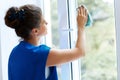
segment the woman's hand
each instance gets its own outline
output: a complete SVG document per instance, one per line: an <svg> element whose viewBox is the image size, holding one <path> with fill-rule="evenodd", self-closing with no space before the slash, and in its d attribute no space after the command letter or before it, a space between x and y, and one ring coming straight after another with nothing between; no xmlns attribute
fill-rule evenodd
<svg viewBox="0 0 120 80"><path fill-rule="evenodd" d="M79 8L78 6L77 12L78 10L77 15L77 23L78 29L84 29L84 27L87 21L87 17L88 15L87 11L84 6L80 6Z"/></svg>

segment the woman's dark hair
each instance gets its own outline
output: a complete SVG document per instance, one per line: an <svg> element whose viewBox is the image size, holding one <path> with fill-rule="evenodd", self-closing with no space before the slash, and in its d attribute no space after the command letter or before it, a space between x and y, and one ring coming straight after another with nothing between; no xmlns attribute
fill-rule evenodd
<svg viewBox="0 0 120 80"><path fill-rule="evenodd" d="M15 31L17 35L18 36L24 39L28 39L26 40L30 39L30 33L33 28L36 28L40 26L40 24L42 16L42 12L40 8L34 5L25 5L23 6L19 7L21 8L13 7L9 8L5 16L5 24L9 27L15 29Z"/></svg>

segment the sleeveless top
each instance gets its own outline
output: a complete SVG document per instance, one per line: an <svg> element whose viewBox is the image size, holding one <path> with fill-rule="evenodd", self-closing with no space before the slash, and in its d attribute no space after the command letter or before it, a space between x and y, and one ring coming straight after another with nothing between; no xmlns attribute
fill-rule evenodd
<svg viewBox="0 0 120 80"><path fill-rule="evenodd" d="M45 76L45 71L47 58L50 50L50 47L46 46L47 45L43 45L37 46L37 47L25 41L21 41L12 51L9 57L8 66L8 80L58 80L56 68L56 66L49 67L49 71L50 71L49 75L46 79Z"/></svg>

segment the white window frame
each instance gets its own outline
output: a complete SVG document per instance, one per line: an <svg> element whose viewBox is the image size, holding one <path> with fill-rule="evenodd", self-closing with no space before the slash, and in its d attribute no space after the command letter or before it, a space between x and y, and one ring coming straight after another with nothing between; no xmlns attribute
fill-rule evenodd
<svg viewBox="0 0 120 80"><path fill-rule="evenodd" d="M119 10L120 6L120 0L114 0L115 2L114 1L115 5L115 9L114 7L115 11L115 19L116 33L116 45L117 59L117 80L120 80L120 8Z"/></svg>
<svg viewBox="0 0 120 80"><path fill-rule="evenodd" d="M77 12L76 8L78 7L77 2L77 0L68 0L68 6L69 16L68 14L69 18L69 23L70 31L69 29L70 33L70 45L71 43L70 47L73 48L75 47L77 36L77 25L76 20ZM81 73L81 69L80 71L81 67L81 64L79 64L80 62L80 60L76 60L72 62L71 65L71 76L72 80L81 80L81 75L80 77Z"/></svg>
<svg viewBox="0 0 120 80"><path fill-rule="evenodd" d="M69 37L69 33L70 35L69 30L69 28L68 21L69 23L68 18L68 1L66 0L58 0L58 22L59 26L60 40L60 48L63 49L70 48L70 44L69 39L70 41ZM63 64L61 67L61 79L64 80L71 80L71 63L66 63L68 64Z"/></svg>
<svg viewBox="0 0 120 80"><path fill-rule="evenodd" d="M2 80L2 60L1 57L2 59L1 52L1 38L0 40L0 80ZM0 30L0 37L1 35L1 28Z"/></svg>
<svg viewBox="0 0 120 80"><path fill-rule="evenodd" d="M59 24L60 40L60 48L73 48L75 45L76 39L76 35L75 37L76 33L76 28L77 30L76 26L77 28L76 23L76 0L58 0L58 11L59 15L58 13ZM61 74L62 80L80 80L80 74L81 72L77 70L80 68L80 67L78 63L78 60L75 61L71 62L73 63L69 63L62 65L62 70L61 68L62 72L61 70L62 73Z"/></svg>

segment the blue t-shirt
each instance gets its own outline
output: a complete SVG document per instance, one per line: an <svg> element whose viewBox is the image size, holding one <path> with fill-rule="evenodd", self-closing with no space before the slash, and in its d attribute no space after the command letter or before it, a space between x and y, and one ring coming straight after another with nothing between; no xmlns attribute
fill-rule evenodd
<svg viewBox="0 0 120 80"><path fill-rule="evenodd" d="M45 71L47 58L49 53L50 49L49 47L45 45L41 45L37 47L25 41L21 41L12 51L9 57L8 68L8 79L11 80L58 80L57 76L56 67L57 66L49 67L49 69L50 73L47 79L45 77Z"/></svg>

